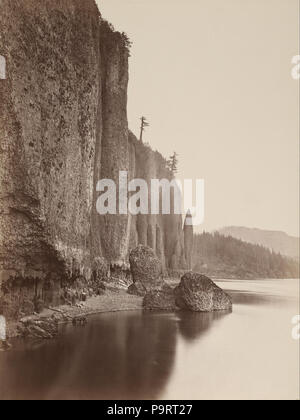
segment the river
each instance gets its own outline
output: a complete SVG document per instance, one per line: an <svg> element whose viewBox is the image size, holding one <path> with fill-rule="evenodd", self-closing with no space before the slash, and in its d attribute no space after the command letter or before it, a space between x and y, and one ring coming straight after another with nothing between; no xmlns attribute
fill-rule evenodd
<svg viewBox="0 0 300 420"><path fill-rule="evenodd" d="M204 399L299 399L299 341L292 337L292 318L299 313L299 280L258 280L254 281L221 281L217 283L232 295L234 306L231 313L152 313L130 312L108 313L92 317L85 328L68 325L63 327L60 336L52 341L37 343L18 341L10 352L0 353L0 399Z"/></svg>

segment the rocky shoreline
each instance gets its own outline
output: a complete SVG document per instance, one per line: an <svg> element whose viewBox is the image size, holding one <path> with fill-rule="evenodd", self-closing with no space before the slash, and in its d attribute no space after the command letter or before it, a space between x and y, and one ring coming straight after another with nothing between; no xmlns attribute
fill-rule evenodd
<svg viewBox="0 0 300 420"><path fill-rule="evenodd" d="M129 260L133 283L128 288L128 283L124 281L114 282L102 282L101 287L96 290L87 290L83 293L77 294L70 289L70 299L67 299L63 305L42 307L40 312L14 320L7 320L7 335L9 339L17 337L28 339L54 339L59 333L59 324L71 323L75 326L86 326L88 316L108 312L139 310L173 311L184 310L195 312L208 312L228 310L232 308L231 298L208 277L191 271L186 273L180 279L164 279L161 263L151 248L140 245L131 251Z"/></svg>
<svg viewBox="0 0 300 420"><path fill-rule="evenodd" d="M7 336L9 339L26 336L26 332L24 335L24 326L38 324L41 322L50 325L72 323L74 319L104 313L124 311L142 310L143 306L143 298L141 297L130 295L123 289L117 290L107 290L104 295L89 298L85 301L72 306L64 305L54 308L50 308L46 309L39 314L35 314L31 316L26 317L19 321L8 321L7 330ZM41 336L40 338L52 338L45 335L45 337Z"/></svg>
<svg viewBox="0 0 300 420"><path fill-rule="evenodd" d="M111 290L107 289L103 295L88 298L85 302L81 302L74 305L64 305L54 308L50 308L44 309L41 313L26 317L18 321L8 321L7 328L7 337L9 340L14 339L35 339L46 340L55 338L59 333L59 326L70 323L76 326L85 326L88 322L89 317L95 315L113 312L142 311L144 310L171 311L181 310L180 308L173 305L173 293L179 286L179 279L174 278L165 280L165 285L162 291L153 291L148 293L145 297L129 294L127 290L123 287L115 288Z"/></svg>

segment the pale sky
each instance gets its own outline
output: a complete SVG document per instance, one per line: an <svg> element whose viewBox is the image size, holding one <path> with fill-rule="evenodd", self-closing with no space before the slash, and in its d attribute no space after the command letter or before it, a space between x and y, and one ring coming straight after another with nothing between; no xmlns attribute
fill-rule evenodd
<svg viewBox="0 0 300 420"><path fill-rule="evenodd" d="M128 114L130 128L138 135L140 115L145 115L152 124L145 136L145 140L167 157L175 150L180 154L180 178L204 178L206 186L205 206L206 210L204 229L210 230L230 225L243 226L285 231L293 235L299 235L299 83L291 78L292 57L299 54L299 0L97 0L102 16L111 21L117 30L124 31L129 35L133 43L130 64L130 76Z"/></svg>

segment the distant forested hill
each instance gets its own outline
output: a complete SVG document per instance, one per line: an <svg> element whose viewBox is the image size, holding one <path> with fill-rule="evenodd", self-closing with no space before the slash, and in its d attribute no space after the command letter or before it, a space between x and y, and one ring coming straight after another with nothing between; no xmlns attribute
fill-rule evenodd
<svg viewBox="0 0 300 420"><path fill-rule="evenodd" d="M251 279L258 278L299 278L299 265L295 260L287 258L260 245L256 245L244 242L230 236L224 236L218 233L211 234L209 233L204 233L200 235L195 235L194 243L193 262L193 270L211 276L229 278Z"/></svg>
<svg viewBox="0 0 300 420"><path fill-rule="evenodd" d="M264 230L260 229L234 226L226 227L218 231L221 235L233 237L249 243L261 245L283 255L293 258L299 258L299 238L295 237L289 235L284 232Z"/></svg>

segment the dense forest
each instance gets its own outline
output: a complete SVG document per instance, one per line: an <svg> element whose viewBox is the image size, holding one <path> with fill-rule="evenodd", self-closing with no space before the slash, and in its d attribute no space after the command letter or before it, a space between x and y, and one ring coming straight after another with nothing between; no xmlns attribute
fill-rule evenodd
<svg viewBox="0 0 300 420"><path fill-rule="evenodd" d="M195 235L194 243L193 264L193 269L209 276L213 276L223 278L238 278L242 279L267 278L299 278L299 264L296 260L292 260L259 245L254 245L229 236L224 236L217 233L212 234L208 233L204 233L200 235Z"/></svg>

